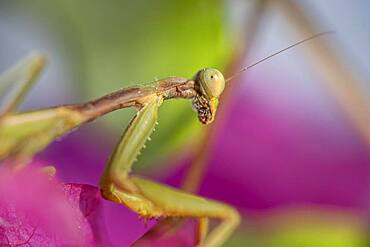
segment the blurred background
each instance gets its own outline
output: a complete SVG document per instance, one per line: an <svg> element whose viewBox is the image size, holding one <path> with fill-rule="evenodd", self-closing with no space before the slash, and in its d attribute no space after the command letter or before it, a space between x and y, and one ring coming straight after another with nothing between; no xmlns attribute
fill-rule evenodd
<svg viewBox="0 0 370 247"><path fill-rule="evenodd" d="M1 0L0 5L0 70L3 71L36 48L48 56L48 66L22 106L22 110L27 110L89 100L127 86L139 85L170 76L192 77L201 67L217 67L228 77L247 65L318 32L335 30L335 34L320 37L301 45L252 68L230 82L222 99L216 123L209 127L201 126L188 101L176 100L165 102L160 110L158 128L134 168L135 172L179 187L183 186L190 191L234 205L243 214L243 222L225 246L306 246L345 247L370 246L369 228L370 206L370 70L368 64L370 53L370 5L369 1L269 0L244 1L240 0L220 1L208 0L168 1L69 1L63 0L7 1ZM112 113L54 143L36 158L47 164L54 164L62 181L98 185L100 175L112 149L135 112L131 108ZM105 223L113 246L127 246L148 230L135 214L122 206L104 201Z"/></svg>

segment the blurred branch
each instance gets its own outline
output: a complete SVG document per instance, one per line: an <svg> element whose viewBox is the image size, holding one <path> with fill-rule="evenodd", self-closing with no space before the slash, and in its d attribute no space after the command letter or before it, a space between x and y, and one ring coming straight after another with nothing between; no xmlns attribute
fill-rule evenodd
<svg viewBox="0 0 370 247"><path fill-rule="evenodd" d="M365 96L361 90L361 83L349 69L345 65L331 45L324 39L317 39L317 40L306 45L311 49L306 54L310 60L312 65L321 76L329 89L336 99L338 103L344 110L355 127L361 135L368 146L370 147L370 108ZM297 1L291 0L285 0L281 1L271 0L270 3L281 8L289 19L289 23L294 26L296 31L303 36L308 36L321 31L311 22L312 16L309 16L307 10L302 7ZM313 19L318 20L317 15Z"/></svg>
<svg viewBox="0 0 370 247"><path fill-rule="evenodd" d="M208 126L204 127L204 133L202 138L196 147L192 164L191 164L183 182L182 188L186 191L196 193L201 185L210 156L210 154L214 147L217 137L217 133L225 124L232 100L236 89L239 88L239 81L237 80L231 80L227 85L221 97L216 119L214 123ZM240 41L238 42L239 46L237 46L233 52L232 59L226 68L224 75L229 76L243 67L243 61L247 55L260 27L262 18L266 7L266 0L258 0L260 1L255 1L254 8L251 15L245 17L243 23L245 23L245 29L241 30Z"/></svg>

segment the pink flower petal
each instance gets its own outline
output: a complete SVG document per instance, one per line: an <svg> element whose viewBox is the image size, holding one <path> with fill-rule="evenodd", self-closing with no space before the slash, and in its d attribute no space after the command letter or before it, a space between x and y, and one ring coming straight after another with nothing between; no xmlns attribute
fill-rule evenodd
<svg viewBox="0 0 370 247"><path fill-rule="evenodd" d="M167 246L186 247L190 247L195 245L195 221L191 220L181 221L177 222L169 221L161 221L139 239L133 243L132 247L154 247Z"/></svg>
<svg viewBox="0 0 370 247"><path fill-rule="evenodd" d="M4 169L0 169L0 246L93 246L110 245L106 237L101 215L101 201L99 190L95 187L87 185L69 184L60 184L55 180L42 173L37 169L28 168L20 172L15 173Z"/></svg>

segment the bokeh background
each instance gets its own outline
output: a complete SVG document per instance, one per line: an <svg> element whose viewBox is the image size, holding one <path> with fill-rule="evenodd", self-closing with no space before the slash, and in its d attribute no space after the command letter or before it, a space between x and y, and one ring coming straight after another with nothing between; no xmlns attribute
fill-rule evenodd
<svg viewBox="0 0 370 247"><path fill-rule="evenodd" d="M69 1L63 0L7 1L1 0L0 5L0 70L4 70L36 48L48 56L48 66L22 106L23 110L80 102L95 98L123 87L145 84L157 79L173 75L191 77L202 67L217 67L229 77L243 67L293 43L320 31L335 30L337 34L321 37L288 51L249 70L229 83L227 91L221 101L221 110L213 127L207 128L199 125L188 101L180 100L166 102L160 109L158 128L135 166L134 171L179 187L194 163L204 168L199 194L233 204L243 215L243 223L225 246L341 246L345 247L370 246L369 231L370 203L370 73L368 62L370 51L370 5L368 1L321 1L317 0L285 1L236 1L193 0L187 1ZM112 113L70 134L50 147L36 158L41 162L55 165L62 181L97 185L106 160L134 111L126 109ZM109 238L114 246L127 246L148 230L137 216L124 207L104 201L104 216Z"/></svg>

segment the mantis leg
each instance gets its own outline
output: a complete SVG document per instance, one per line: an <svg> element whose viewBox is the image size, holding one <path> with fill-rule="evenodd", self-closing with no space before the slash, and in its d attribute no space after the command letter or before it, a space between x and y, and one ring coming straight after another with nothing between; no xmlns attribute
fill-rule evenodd
<svg viewBox="0 0 370 247"><path fill-rule="evenodd" d="M125 205L143 217L149 218L170 217L188 217L195 218L199 220L197 239L200 242L204 239L203 243L198 243L202 246L219 246L225 241L239 223L239 215L237 211L228 205L190 194L137 176L129 175L131 167L139 152L152 132L155 126L157 118L157 111L163 100L160 96L152 96L147 99L147 103L142 107L129 125L111 157L105 170L101 180L101 187L102 195L107 199ZM220 220L220 224L215 227L209 234L207 234L208 222L209 218Z"/></svg>
<svg viewBox="0 0 370 247"><path fill-rule="evenodd" d="M230 235L239 223L240 219L238 212L228 205L184 192L171 187L150 181L133 175L131 178L134 183L139 189L139 194L146 200L150 201L154 205L153 216L150 210L147 211L147 217L186 217L195 218L200 221L196 240L203 242L198 244L209 247L220 246ZM207 229L208 219L214 219L222 221L207 235Z"/></svg>
<svg viewBox="0 0 370 247"><path fill-rule="evenodd" d="M14 111L21 102L30 89L32 85L36 78L43 68L45 64L45 57L38 53L32 53L31 55L21 61L13 67L7 71L3 73L0 77L0 95L5 95L4 91L8 91L7 89L11 88L11 90L7 93L5 98L0 106L0 116L8 113Z"/></svg>

